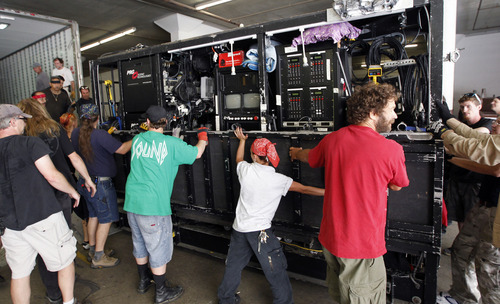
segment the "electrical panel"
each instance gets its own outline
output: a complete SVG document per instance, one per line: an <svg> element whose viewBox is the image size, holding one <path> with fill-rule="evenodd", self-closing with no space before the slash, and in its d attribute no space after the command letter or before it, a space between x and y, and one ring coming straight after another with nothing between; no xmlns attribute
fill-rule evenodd
<svg viewBox="0 0 500 304"><path fill-rule="evenodd" d="M281 129L299 128L323 130L331 130L336 126L335 117L336 106L339 102L339 91L340 75L338 71L338 62L336 54L336 47L329 43L328 45L322 44L310 47L306 45L305 55L302 51L302 46L295 48L283 46L278 48L279 64L279 95L277 99L281 101L280 124Z"/></svg>
<svg viewBox="0 0 500 304"><path fill-rule="evenodd" d="M231 73L231 69L218 69L217 78L218 106L217 113L219 120L221 130L228 130L233 128L233 126L240 126L247 130L259 130L261 121L260 114L260 104L259 81L258 72L242 68L237 68L234 74Z"/></svg>

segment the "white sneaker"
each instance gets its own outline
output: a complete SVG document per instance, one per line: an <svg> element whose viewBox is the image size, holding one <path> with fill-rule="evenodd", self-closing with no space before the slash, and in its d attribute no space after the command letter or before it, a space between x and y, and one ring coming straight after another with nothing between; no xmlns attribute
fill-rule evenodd
<svg viewBox="0 0 500 304"><path fill-rule="evenodd" d="M440 292L438 294L437 293L436 304L461 304L456 300L447 292Z"/></svg>

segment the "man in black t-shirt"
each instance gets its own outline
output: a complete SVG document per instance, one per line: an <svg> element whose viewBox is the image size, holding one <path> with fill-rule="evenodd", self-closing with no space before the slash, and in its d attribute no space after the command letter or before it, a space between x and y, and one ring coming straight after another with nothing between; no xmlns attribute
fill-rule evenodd
<svg viewBox="0 0 500 304"><path fill-rule="evenodd" d="M73 112L72 103L67 92L62 89L64 80L63 76L52 76L50 79L50 87L42 91L46 94L46 108L52 119L58 122L61 115L67 112Z"/></svg>
<svg viewBox="0 0 500 304"><path fill-rule="evenodd" d="M73 294L75 271L73 261L76 256L76 241L64 218L61 207L54 194L53 187L70 195L78 206L80 196L61 173L55 168L49 156L50 150L40 138L24 136L19 136L24 132L25 120L32 116L22 112L18 107L8 104L0 104L0 164L0 231L3 231L2 240L6 253L7 262L12 271L11 290L11 295L13 302L30 303L30 274L35 264L36 255L41 255L50 271L58 272L60 288L63 294L63 301L69 303L75 300Z"/></svg>
<svg viewBox="0 0 500 304"><path fill-rule="evenodd" d="M467 213L479 200L478 196L481 183L484 178L482 174L472 172L451 164L444 169L447 169L449 178L447 183L447 187L445 197L445 201L447 205L449 219L457 221L460 229L465 219ZM459 99L460 113L463 122L473 129L483 133L490 133L493 120L482 117L480 112L482 105L482 101L476 93L468 93Z"/></svg>

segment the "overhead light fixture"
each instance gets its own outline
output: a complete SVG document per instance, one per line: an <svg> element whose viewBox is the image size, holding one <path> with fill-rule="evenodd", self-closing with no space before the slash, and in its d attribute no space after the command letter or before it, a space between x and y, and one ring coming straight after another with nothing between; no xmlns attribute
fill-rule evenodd
<svg viewBox="0 0 500 304"><path fill-rule="evenodd" d="M10 16L2 15L0 15L0 19L13 20L15 20L15 18Z"/></svg>
<svg viewBox="0 0 500 304"><path fill-rule="evenodd" d="M209 1L196 5L195 6L196 10L202 10L206 8L218 5L224 3L232 1L233 0L211 0L213 1Z"/></svg>
<svg viewBox="0 0 500 304"><path fill-rule="evenodd" d="M411 48L418 47L418 44L409 44L404 47L406 48Z"/></svg>
<svg viewBox="0 0 500 304"><path fill-rule="evenodd" d="M121 37L132 33L136 31L136 28L134 27L120 33L101 40L97 42L81 47L80 51L84 51L97 46L103 44Z"/></svg>
<svg viewBox="0 0 500 304"><path fill-rule="evenodd" d="M8 23L0 23L0 30L6 29L9 25L10 27L10 24Z"/></svg>

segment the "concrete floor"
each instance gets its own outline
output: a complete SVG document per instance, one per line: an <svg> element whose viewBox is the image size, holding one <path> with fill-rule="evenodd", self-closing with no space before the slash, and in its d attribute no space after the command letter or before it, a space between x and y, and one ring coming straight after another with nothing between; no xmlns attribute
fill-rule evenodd
<svg viewBox="0 0 500 304"><path fill-rule="evenodd" d="M85 258L86 252L79 244L76 265L77 280L75 286L75 294L79 300L89 304L105 304L154 303L154 286L146 294L140 295L136 291L138 276L132 253L132 245L130 232L115 230L113 234L109 236L106 247L116 249L116 257L121 258L121 262L117 267L106 269L91 269ZM173 303L180 304L217 304L217 289L224 273L224 260L215 257L177 246L174 250L173 258L167 268L167 278L172 282L184 287L184 294ZM265 278L260 271L246 268L242 275L242 281L239 289L243 304L259 304L272 303L272 294ZM313 283L295 279L291 279L294 295L295 304L321 304L334 303L329 297L326 287ZM442 255L438 278L438 291L448 290L451 282L450 257ZM31 303L47 303L44 297L45 292L36 268L31 275L31 284L32 290ZM0 275L6 278L6 282L0 284L0 303L12 303L9 290L10 282L10 269L2 263L0 258ZM456 223L448 228L448 232L443 237L443 248L449 248L458 231ZM75 227L77 239L80 238L77 227ZM400 304L407 303L398 300L394 303Z"/></svg>

